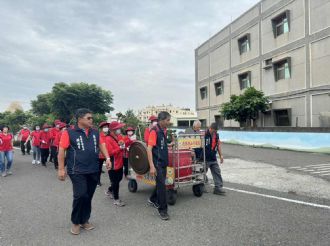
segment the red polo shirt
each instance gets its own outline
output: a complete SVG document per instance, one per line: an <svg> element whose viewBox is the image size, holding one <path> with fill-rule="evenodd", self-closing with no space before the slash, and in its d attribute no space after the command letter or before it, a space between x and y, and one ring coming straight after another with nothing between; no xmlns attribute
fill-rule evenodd
<svg viewBox="0 0 330 246"><path fill-rule="evenodd" d="M22 129L19 133L20 138L21 136L21 141L26 141L30 134L30 130L26 129Z"/></svg>
<svg viewBox="0 0 330 246"><path fill-rule="evenodd" d="M6 134L0 133L0 151L2 152L7 151L11 151L13 149L12 142L13 137L12 134Z"/></svg>
<svg viewBox="0 0 330 246"><path fill-rule="evenodd" d="M40 145L40 136L41 132L40 130L38 131L33 131L30 136L31 136L32 143L32 147L33 146L39 147Z"/></svg>

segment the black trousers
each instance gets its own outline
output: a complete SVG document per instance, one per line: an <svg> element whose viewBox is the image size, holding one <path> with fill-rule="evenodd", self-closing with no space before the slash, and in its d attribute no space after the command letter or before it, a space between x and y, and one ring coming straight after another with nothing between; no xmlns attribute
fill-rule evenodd
<svg viewBox="0 0 330 246"><path fill-rule="evenodd" d="M25 147L25 141L20 141L20 146L22 154L26 155L25 154L25 148L26 146L26 151L29 155L30 154L31 148L31 144L29 140L26 145Z"/></svg>
<svg viewBox="0 0 330 246"><path fill-rule="evenodd" d="M41 162L44 166L47 162L47 161L49 154L49 149L40 148L41 154Z"/></svg>
<svg viewBox="0 0 330 246"><path fill-rule="evenodd" d="M111 185L108 190L113 192L112 193L114 198L116 200L120 199L119 198L119 186L121 179L122 181L123 173L123 168L122 168L118 170L109 170L108 173L110 179Z"/></svg>
<svg viewBox="0 0 330 246"><path fill-rule="evenodd" d="M128 174L128 158L123 158L124 170L124 174L126 178Z"/></svg>
<svg viewBox="0 0 330 246"><path fill-rule="evenodd" d="M51 146L50 153L51 151L50 156L50 160L53 160L55 169L58 169L58 157L57 159L58 152L58 148L55 146Z"/></svg>
<svg viewBox="0 0 330 246"><path fill-rule="evenodd" d="M167 198L166 187L165 183L167 170L166 167L159 167L155 166L157 174L156 177L156 186L152 194L151 195L150 200L153 202L157 202L159 205L159 212L167 212Z"/></svg>
<svg viewBox="0 0 330 246"><path fill-rule="evenodd" d="M106 159L99 159L99 165L98 180L98 184L101 184L101 176L102 172L103 164L105 160Z"/></svg>
<svg viewBox="0 0 330 246"><path fill-rule="evenodd" d="M92 199L97 186L98 178L98 173L93 173L89 174L68 174L72 182L73 190L73 203L72 207L71 220L73 224L83 224L88 222L91 214L92 206Z"/></svg>

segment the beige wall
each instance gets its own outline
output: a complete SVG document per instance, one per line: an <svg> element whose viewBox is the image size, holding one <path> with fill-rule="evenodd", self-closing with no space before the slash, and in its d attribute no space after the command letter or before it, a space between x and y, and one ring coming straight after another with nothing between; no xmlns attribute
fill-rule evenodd
<svg viewBox="0 0 330 246"><path fill-rule="evenodd" d="M257 57L259 56L259 24L257 24L245 30L233 39L232 40L232 66L235 66L240 64ZM250 40L251 38L250 47L250 51L242 54L241 56L240 54L238 40L246 34L250 33Z"/></svg>
<svg viewBox="0 0 330 246"><path fill-rule="evenodd" d="M279 0L263 0L261 4L262 12L264 12L271 7L281 1Z"/></svg>
<svg viewBox="0 0 330 246"><path fill-rule="evenodd" d="M200 81L204 79L209 77L209 56L207 55L198 60L198 81Z"/></svg>
<svg viewBox="0 0 330 246"><path fill-rule="evenodd" d="M209 86L208 82L204 82L206 83L200 83L197 91L198 95L197 96L197 102L198 108L208 107L209 105L209 99L210 93ZM206 98L202 100L201 97L200 88L202 88L205 87L207 88L207 96Z"/></svg>
<svg viewBox="0 0 330 246"><path fill-rule="evenodd" d="M210 53L210 75L212 76L225 70L229 69L230 65L230 47L229 42L227 42Z"/></svg>
<svg viewBox="0 0 330 246"><path fill-rule="evenodd" d="M216 45L224 39L229 36L230 31L229 27L227 27L225 28L218 33L213 37L211 38L210 43L210 47L214 47L212 46Z"/></svg>
<svg viewBox="0 0 330 246"><path fill-rule="evenodd" d="M274 57L273 58L273 62L281 59L287 57L291 57L291 79L286 79L280 80L275 82L274 73L273 68L265 70L263 68L263 80L262 89L266 95L272 95L286 92L295 91L300 89L304 89L306 86L305 70L306 66L306 54L305 47L301 47L303 48L296 49L290 52Z"/></svg>
<svg viewBox="0 0 330 246"><path fill-rule="evenodd" d="M298 118L298 126L301 127L306 127L306 102L305 95L301 97L286 99L284 99L272 102L272 109L281 109L290 108L292 109L291 122L291 126L296 126L296 118Z"/></svg>
<svg viewBox="0 0 330 246"><path fill-rule="evenodd" d="M305 127L306 125L306 98L307 97L303 96L301 97L293 98L277 101L273 101L272 108L273 109L280 109L291 108L292 112L291 119L291 126L296 126L296 118L298 118L298 127Z"/></svg>
<svg viewBox="0 0 330 246"><path fill-rule="evenodd" d="M330 1L328 0L310 0L310 29L311 33L314 33L330 26Z"/></svg>
<svg viewBox="0 0 330 246"><path fill-rule="evenodd" d="M330 93L325 93L324 94L320 94L312 95L311 98L312 107L311 105L312 111L312 125L313 127L317 127L320 126L320 113L322 113L326 112L330 113Z"/></svg>
<svg viewBox="0 0 330 246"><path fill-rule="evenodd" d="M266 18L262 20L261 26L263 35L262 43L263 49L263 53L267 53L273 50L304 37L305 35L305 25L304 0L296 0L288 5L276 11ZM290 10L290 31L275 38L274 37L271 20L275 17L280 14L286 10Z"/></svg>
<svg viewBox="0 0 330 246"><path fill-rule="evenodd" d="M311 78L311 82L312 86L316 86L329 85L330 83L329 71L330 67L329 65L330 63L330 37L326 38L318 41L311 44Z"/></svg>
<svg viewBox="0 0 330 246"><path fill-rule="evenodd" d="M213 106L220 105L225 102L228 102L230 99L230 77L229 75L219 79L214 82L211 83L211 87L210 96L211 96L210 100L210 104L211 108ZM224 85L224 93L218 96L216 96L214 84L219 81L223 81Z"/></svg>
<svg viewBox="0 0 330 246"><path fill-rule="evenodd" d="M249 10L232 23L232 32L234 32L243 26L251 21L255 18L259 16L259 8L258 6L254 6L253 8Z"/></svg>
<svg viewBox="0 0 330 246"><path fill-rule="evenodd" d="M259 90L260 88L260 66L261 65L258 64L248 67L242 69L233 73L232 72L231 78L232 82L231 87L231 94L233 94L237 95L241 94L244 90L240 90L240 85L238 75L246 72L251 71L251 86L252 86Z"/></svg>

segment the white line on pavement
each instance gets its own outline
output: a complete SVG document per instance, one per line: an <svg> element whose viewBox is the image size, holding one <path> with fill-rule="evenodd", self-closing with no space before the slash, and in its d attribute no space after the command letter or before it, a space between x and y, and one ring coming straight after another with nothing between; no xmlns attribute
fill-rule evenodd
<svg viewBox="0 0 330 246"><path fill-rule="evenodd" d="M304 205L319 208L329 209L330 211L330 206L314 203L306 202L298 200L290 199L282 197L280 197L254 192L238 189L226 187L223 188L225 189L242 193L259 196L274 199L289 202Z"/></svg>
<svg viewBox="0 0 330 246"><path fill-rule="evenodd" d="M320 174L320 176L330 176L330 173L326 174Z"/></svg>
<svg viewBox="0 0 330 246"><path fill-rule="evenodd" d="M328 168L316 168L316 170L321 171L326 170L330 170L330 168L326 167Z"/></svg>
<svg viewBox="0 0 330 246"><path fill-rule="evenodd" d="M312 172L310 173L317 174L326 173L330 173L330 171L315 171L317 172Z"/></svg>
<svg viewBox="0 0 330 246"><path fill-rule="evenodd" d="M330 166L329 162L328 164L324 164L312 165L308 165L305 167L319 167L326 166Z"/></svg>

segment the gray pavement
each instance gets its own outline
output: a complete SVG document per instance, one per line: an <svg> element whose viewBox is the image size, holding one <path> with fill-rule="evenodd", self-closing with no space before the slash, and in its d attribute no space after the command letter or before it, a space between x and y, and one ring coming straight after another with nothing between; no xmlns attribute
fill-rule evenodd
<svg viewBox="0 0 330 246"><path fill-rule="evenodd" d="M228 191L227 196L221 197L208 193L199 198L194 197L190 188L179 191L177 205L169 207L170 221L161 221L157 216L156 210L146 205L146 201L151 191L151 187L139 184L139 191L134 194L127 192L127 181L122 182L120 191L122 199L127 203L126 207L120 208L114 207L111 200L104 195L104 190L108 181L106 174L102 176L104 185L97 189L93 202L93 212L91 220L97 228L89 233L84 231L78 236L73 236L69 234L72 192L70 180L63 182L57 181L55 169L50 165L46 168L41 166L33 167L29 156L22 157L16 150L13 175L5 178L0 178L0 245L102 245L164 245L329 245L330 237L330 209L319 208L232 191ZM226 183L228 187L311 202L321 202L330 205L329 200L317 200L312 198L236 184ZM225 146L223 151L228 155L236 150L230 150L230 146ZM248 150L243 151L248 156Z"/></svg>

